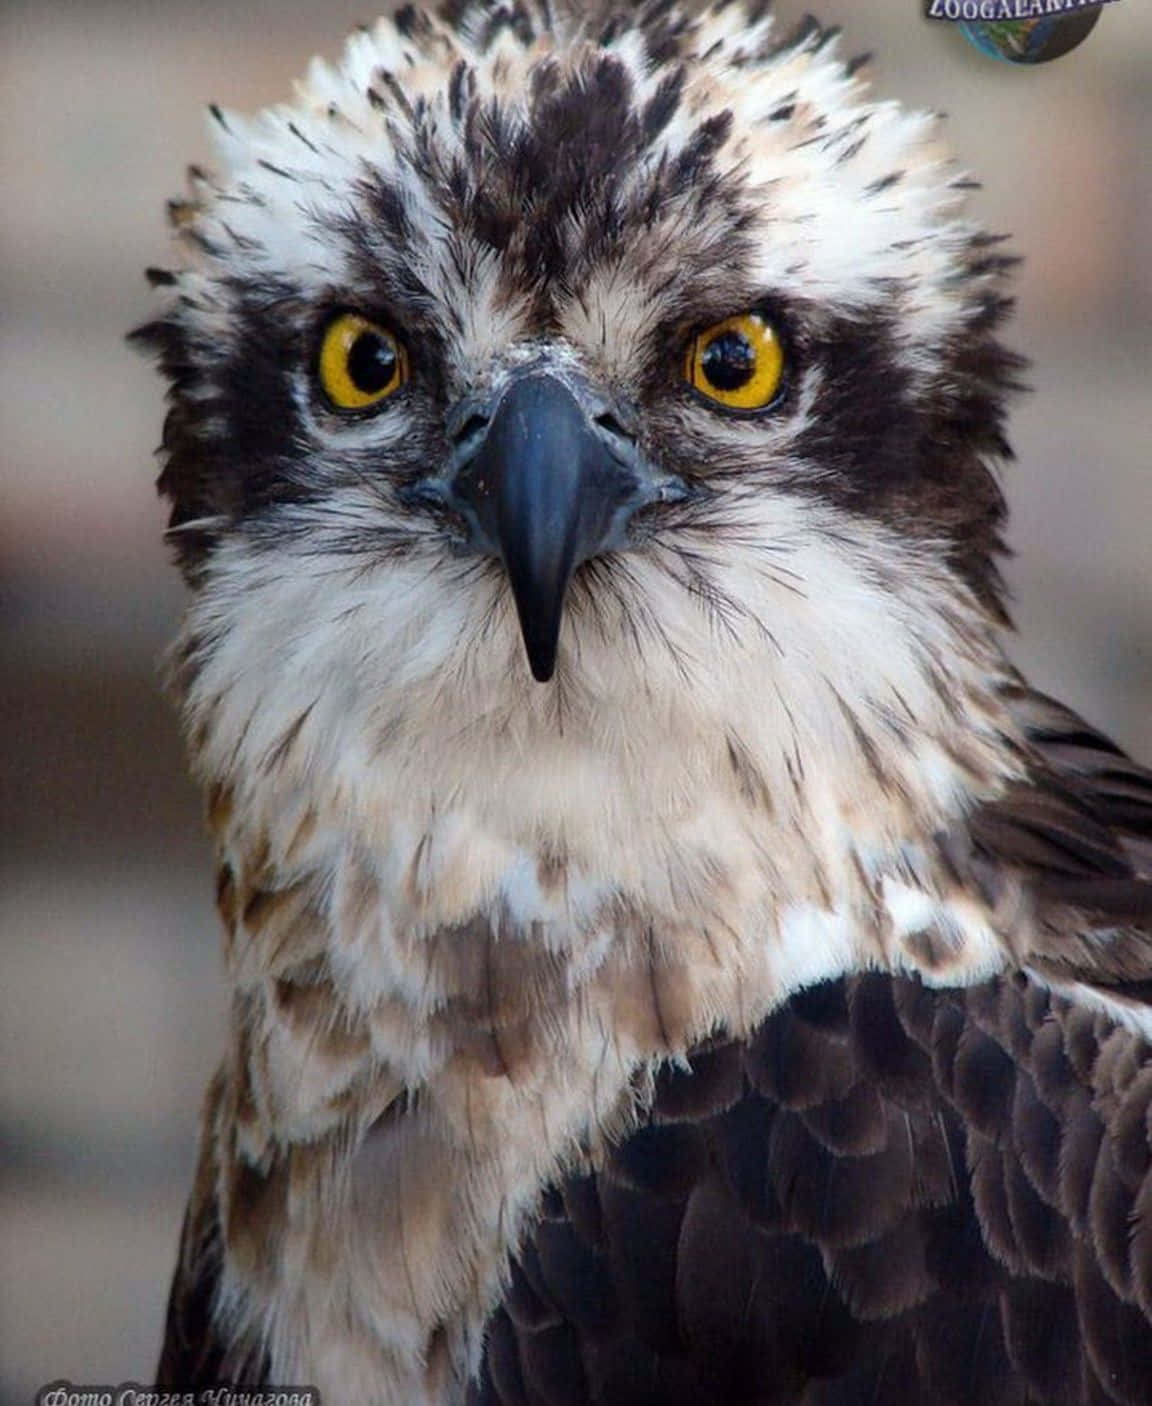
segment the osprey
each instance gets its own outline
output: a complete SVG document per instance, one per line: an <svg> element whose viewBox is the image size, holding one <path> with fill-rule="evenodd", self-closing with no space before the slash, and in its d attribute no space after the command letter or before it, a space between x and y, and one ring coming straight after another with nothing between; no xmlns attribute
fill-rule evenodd
<svg viewBox="0 0 1152 1406"><path fill-rule="evenodd" d="M1006 663L1001 579L1003 404L1021 363L998 343L1010 257L963 214L965 180L939 145L937 118L875 100L817 23L783 35L762 3L662 1L575 13L544 0L456 0L436 16L408 7L353 36L338 69L316 61L293 101L247 122L213 107L221 163L171 209L185 254L178 271L152 270L166 305L141 333L172 385L160 485L192 598L173 669L219 855L218 894L233 994L230 1044L210 1091L159 1373L161 1384L315 1384L328 1406L567 1406L571 1403L1149 1403L1152 1391L1152 776Z"/></svg>

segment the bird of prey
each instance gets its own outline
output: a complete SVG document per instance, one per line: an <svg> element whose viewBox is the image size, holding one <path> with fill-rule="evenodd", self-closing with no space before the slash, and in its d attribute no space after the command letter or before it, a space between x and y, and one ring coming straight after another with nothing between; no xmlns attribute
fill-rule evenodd
<svg viewBox="0 0 1152 1406"><path fill-rule="evenodd" d="M940 144L937 118L874 98L815 21L787 33L760 0L564 6L556 0L453 0L436 14L408 7L353 36L338 68L316 61L292 101L247 121L212 108L221 161L171 207L184 252L177 270L152 270L165 304L142 333L171 384L161 485L191 599L173 670L215 840L232 1009L229 1046L209 1092L158 1381L316 1385L329 1406L635 1406L1150 1403L1152 1386L1152 776L1006 662L1001 553L1004 402L1022 372L999 340L1010 257L964 213L966 181Z"/></svg>

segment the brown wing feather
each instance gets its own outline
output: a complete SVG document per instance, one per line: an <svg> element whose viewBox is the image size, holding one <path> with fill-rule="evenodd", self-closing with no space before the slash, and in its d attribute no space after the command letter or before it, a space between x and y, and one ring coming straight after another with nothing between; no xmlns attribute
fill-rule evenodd
<svg viewBox="0 0 1152 1406"><path fill-rule="evenodd" d="M1032 947L1018 955L1037 974L1060 985L1086 987L1121 1003L1146 1005L1152 998L1152 773L1127 757L1109 740L1054 700L1019 686L1009 698L1029 744L1029 778L1013 786L1003 797L977 810L960 829L941 838L942 849L958 878L993 898L1007 879L1021 881L1036 907L1038 933Z"/></svg>
<svg viewBox="0 0 1152 1406"><path fill-rule="evenodd" d="M185 1391L201 1389L224 1382L256 1387L266 1382L267 1364L262 1355L248 1344L232 1340L222 1332L215 1315L224 1252L217 1191L219 1179L216 1157L216 1112L224 1095L224 1076L219 1074L210 1086L203 1116L200 1154L196 1178L184 1220L178 1257L167 1309L164 1341L156 1373L156 1383Z"/></svg>
<svg viewBox="0 0 1152 1406"><path fill-rule="evenodd" d="M190 1207L184 1220L178 1264L169 1295L164 1341L156 1375L157 1383L175 1388L200 1389L226 1380L222 1369L228 1346L222 1342L212 1316L220 1273L220 1244L218 1228L198 1224L195 1208Z"/></svg>
<svg viewBox="0 0 1152 1406"><path fill-rule="evenodd" d="M870 974L804 992L772 1017L749 1045L725 1044L697 1055L692 1075L666 1071L648 1124L615 1151L598 1175L571 1181L547 1196L543 1215L516 1267L512 1288L492 1324L484 1373L472 1406L782 1403L900 1406L1079 1406L1105 1402L1147 1406L1152 1392L1152 1050L1099 1016L1063 1002L1021 975L965 991L932 991L913 980Z"/></svg>

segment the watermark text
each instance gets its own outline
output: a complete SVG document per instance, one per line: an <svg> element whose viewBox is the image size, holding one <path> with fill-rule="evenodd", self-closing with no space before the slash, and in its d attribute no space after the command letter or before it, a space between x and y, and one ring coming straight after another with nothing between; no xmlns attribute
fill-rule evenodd
<svg viewBox="0 0 1152 1406"><path fill-rule="evenodd" d="M1115 0L930 0L927 17L944 20L985 21L1022 20L1069 14L1115 2Z"/></svg>
<svg viewBox="0 0 1152 1406"><path fill-rule="evenodd" d="M130 1381L117 1384L78 1384L59 1379L41 1388L36 1395L36 1406L321 1406L320 1394L315 1387L243 1387L227 1384L184 1389L178 1386L153 1387Z"/></svg>

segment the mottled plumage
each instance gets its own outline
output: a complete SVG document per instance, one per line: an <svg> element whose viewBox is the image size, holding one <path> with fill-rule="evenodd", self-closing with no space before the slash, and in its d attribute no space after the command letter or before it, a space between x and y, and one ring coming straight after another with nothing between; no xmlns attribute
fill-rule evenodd
<svg viewBox="0 0 1152 1406"><path fill-rule="evenodd" d="M166 307L141 333L172 384L161 487L172 503L171 535L193 595L173 670L220 857L218 894L234 996L231 1046L210 1092L159 1380L317 1383L329 1404L966 1402L1139 1403L1152 1399L1152 1060L1152 777L1065 709L1032 691L1004 658L1000 550L1004 400L1020 364L997 340L1011 258L963 214L965 180L938 143L936 118L877 101L815 22L784 34L760 2L569 8L461 0L434 17L409 7L353 37L338 70L317 62L293 102L249 122L212 108L222 164L170 208L186 256L178 271L152 271ZM757 335L780 362L770 376L754 358Z"/></svg>

